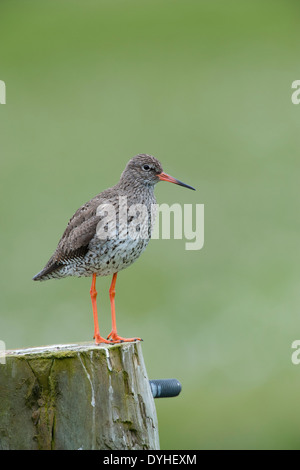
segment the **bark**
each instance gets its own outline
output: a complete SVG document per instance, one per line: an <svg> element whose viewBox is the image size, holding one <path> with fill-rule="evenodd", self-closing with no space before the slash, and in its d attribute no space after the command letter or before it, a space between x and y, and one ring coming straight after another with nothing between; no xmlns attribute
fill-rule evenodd
<svg viewBox="0 0 300 470"><path fill-rule="evenodd" d="M145 367L140 343L124 343L117 345L97 345L88 343L67 345L56 345L38 348L7 351L5 364L0 364L0 449L43 449L47 450L96 449L159 449L159 443L156 411Z"/></svg>

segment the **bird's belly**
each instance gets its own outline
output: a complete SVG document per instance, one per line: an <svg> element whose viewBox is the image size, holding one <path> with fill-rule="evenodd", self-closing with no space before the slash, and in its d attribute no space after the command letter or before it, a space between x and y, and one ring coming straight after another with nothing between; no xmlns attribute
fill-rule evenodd
<svg viewBox="0 0 300 470"><path fill-rule="evenodd" d="M128 267L139 257L149 243L149 239L136 238L138 239L127 238L123 240L118 239L114 240L108 240L99 246L99 245L91 243L89 251L86 256L88 263L85 264L90 267L91 273L85 275L90 276L95 271L97 275L102 276L110 275Z"/></svg>

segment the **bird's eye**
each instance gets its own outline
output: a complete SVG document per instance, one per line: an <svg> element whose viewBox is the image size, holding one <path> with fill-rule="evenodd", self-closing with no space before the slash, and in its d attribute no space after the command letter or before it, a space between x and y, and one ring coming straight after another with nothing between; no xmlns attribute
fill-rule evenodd
<svg viewBox="0 0 300 470"><path fill-rule="evenodd" d="M142 170L149 171L150 170L150 166L148 164L144 164L142 168L144 169Z"/></svg>

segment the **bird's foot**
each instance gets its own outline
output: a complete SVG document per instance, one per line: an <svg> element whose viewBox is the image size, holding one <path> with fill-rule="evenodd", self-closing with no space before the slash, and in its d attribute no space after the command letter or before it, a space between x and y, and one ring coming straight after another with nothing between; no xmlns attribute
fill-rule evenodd
<svg viewBox="0 0 300 470"><path fill-rule="evenodd" d="M120 336L116 333L112 331L107 337L108 342L112 344L113 343L131 342L138 341L143 341L141 338L137 337L129 338L125 338Z"/></svg>
<svg viewBox="0 0 300 470"><path fill-rule="evenodd" d="M111 344L111 341L108 340L100 336L100 334L96 334L94 337L95 341L95 345L96 343L97 345L103 343L107 344Z"/></svg>

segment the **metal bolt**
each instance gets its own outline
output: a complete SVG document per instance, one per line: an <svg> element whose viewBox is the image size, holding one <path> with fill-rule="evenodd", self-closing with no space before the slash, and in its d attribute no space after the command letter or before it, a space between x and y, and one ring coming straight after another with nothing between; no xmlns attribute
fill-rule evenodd
<svg viewBox="0 0 300 470"><path fill-rule="evenodd" d="M160 379L156 380L151 380L149 381L153 397L155 398L170 397L174 397L179 395L181 391L182 387L180 382L176 379Z"/></svg>

